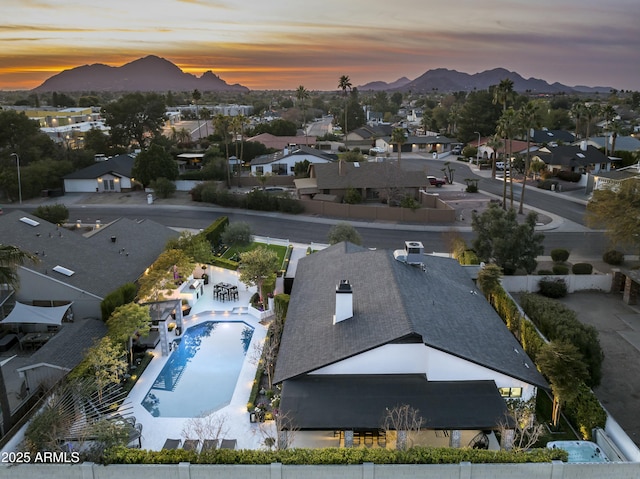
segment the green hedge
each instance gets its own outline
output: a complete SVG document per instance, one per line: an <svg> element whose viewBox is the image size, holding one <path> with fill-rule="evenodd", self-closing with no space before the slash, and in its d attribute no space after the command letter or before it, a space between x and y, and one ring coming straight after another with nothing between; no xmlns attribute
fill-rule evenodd
<svg viewBox="0 0 640 479"><path fill-rule="evenodd" d="M553 261L556 262L563 262L567 261L570 255L569 251L563 248L556 248L551 251L550 255Z"/></svg>
<svg viewBox="0 0 640 479"><path fill-rule="evenodd" d="M247 404L247 408L248 412L252 412L255 406L258 393L260 389L260 381L264 373L264 369L260 366L258 366L254 379Z"/></svg>
<svg viewBox="0 0 640 479"><path fill-rule="evenodd" d="M602 375L602 363L604 356L599 342L597 330L592 326L582 324L577 318L576 313L556 300L546 298L536 294L528 293L522 293L520 302L524 311L547 339L564 341L575 345L582 354L589 371L590 378L586 385L593 387L599 385Z"/></svg>
<svg viewBox="0 0 640 479"><path fill-rule="evenodd" d="M572 266L572 273L576 275L591 275L593 271L593 266L589 263L577 263Z"/></svg>
<svg viewBox="0 0 640 479"><path fill-rule="evenodd" d="M124 284L117 289L107 295L100 304L102 320L106 322L117 307L134 301L137 293L137 286L133 283L129 282Z"/></svg>
<svg viewBox="0 0 640 479"><path fill-rule="evenodd" d="M541 279L538 285L540 294L546 297L553 298L561 298L566 296L568 290L566 282L563 278L558 278L554 279L547 277Z"/></svg>
<svg viewBox="0 0 640 479"><path fill-rule="evenodd" d="M287 248L279 276L284 276L286 273L288 269L290 263L290 259L293 251L293 245L289 245Z"/></svg>
<svg viewBox="0 0 640 479"><path fill-rule="evenodd" d="M214 247L219 245L221 241L221 236L223 232L229 223L229 220L227 216L221 216L215 221L200 233L205 236L205 237Z"/></svg>
<svg viewBox="0 0 640 479"><path fill-rule="evenodd" d="M611 265L622 265L624 262L624 253L616 250L607 250L603 255L603 261Z"/></svg>
<svg viewBox="0 0 640 479"><path fill-rule="evenodd" d="M128 448L119 446L108 450L105 454L104 464L178 464L185 461L194 464L266 464L279 463L287 465L305 465L360 464L368 462L379 464L458 464L463 461L479 464L500 463L549 463L554 460L567 461L568 453L560 449L533 449L529 451L496 451L469 449L415 447L404 451L375 448L343 448L268 450L239 450L219 449L202 453L184 449L153 451Z"/></svg>
<svg viewBox="0 0 640 479"><path fill-rule="evenodd" d="M554 275L567 275L569 272L569 267L565 265L561 264L554 264L552 268L552 271Z"/></svg>
<svg viewBox="0 0 640 479"><path fill-rule="evenodd" d="M218 266L227 269L235 271L239 268L239 263L235 261L228 259L220 257L214 256L211 261L214 266Z"/></svg>

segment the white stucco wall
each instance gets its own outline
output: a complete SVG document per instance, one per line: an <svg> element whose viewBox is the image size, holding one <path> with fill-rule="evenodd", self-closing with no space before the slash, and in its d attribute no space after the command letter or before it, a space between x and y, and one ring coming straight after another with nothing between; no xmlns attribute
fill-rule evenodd
<svg viewBox="0 0 640 479"><path fill-rule="evenodd" d="M523 399L528 399L536 393L536 388L522 381L466 360L421 344L391 344L385 345L311 372L310 374L336 375L349 374L425 374L429 381L457 381L490 380L495 381L497 387L523 388ZM531 367L535 367L532 362Z"/></svg>
<svg viewBox="0 0 640 479"><path fill-rule="evenodd" d="M64 181L64 189L66 193L94 192L98 186L96 179L68 179Z"/></svg>
<svg viewBox="0 0 640 479"><path fill-rule="evenodd" d="M263 174L269 173L273 173L272 166L280 164L287 164L287 175L291 176L295 174L292 170L296 162L303 162L305 159L314 164L325 163L329 163L329 160L326 160L314 155L304 154L299 154L297 155L292 155L282 159L277 160L272 163L251 166L251 171L254 176L256 173L256 169L259 165L263 167Z"/></svg>

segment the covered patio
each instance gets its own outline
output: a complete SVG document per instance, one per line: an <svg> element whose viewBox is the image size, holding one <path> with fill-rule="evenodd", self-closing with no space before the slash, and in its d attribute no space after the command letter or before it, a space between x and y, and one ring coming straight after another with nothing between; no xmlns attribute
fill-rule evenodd
<svg viewBox="0 0 640 479"><path fill-rule="evenodd" d="M505 426L513 426L504 400L500 395L493 381L428 381L422 375L355 375L319 376L310 375L305 377L284 381L282 390L281 409L291 420L294 447L378 447L395 448L398 432L384 426L388 411L407 404L417 411L420 421L419 431L409 431L407 445L424 445L446 447L489 447L499 449L493 431ZM410 429L411 424L399 425Z"/></svg>

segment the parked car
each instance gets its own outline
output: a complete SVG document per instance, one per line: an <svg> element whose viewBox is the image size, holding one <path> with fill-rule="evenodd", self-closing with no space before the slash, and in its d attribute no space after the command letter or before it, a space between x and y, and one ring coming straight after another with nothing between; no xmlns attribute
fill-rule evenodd
<svg viewBox="0 0 640 479"><path fill-rule="evenodd" d="M427 176L427 179L432 186L441 187L447 183L444 179L437 178L434 176Z"/></svg>
<svg viewBox="0 0 640 479"><path fill-rule="evenodd" d="M451 151L452 154L455 155L461 155L462 151L462 146L455 146Z"/></svg>

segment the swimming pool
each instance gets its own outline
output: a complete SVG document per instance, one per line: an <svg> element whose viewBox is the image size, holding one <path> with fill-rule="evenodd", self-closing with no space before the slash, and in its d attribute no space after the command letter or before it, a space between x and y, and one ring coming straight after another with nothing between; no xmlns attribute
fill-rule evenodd
<svg viewBox="0 0 640 479"><path fill-rule="evenodd" d="M547 443L547 448L557 448L562 449L568 452L568 463L594 463L611 462L608 458L597 444L589 441L553 441Z"/></svg>
<svg viewBox="0 0 640 479"><path fill-rule="evenodd" d="M179 344L174 349L142 402L143 406L155 417L197 417L228 405L233 395L254 330L251 326L244 322L222 321L207 321L188 328L181 337L175 339Z"/></svg>

